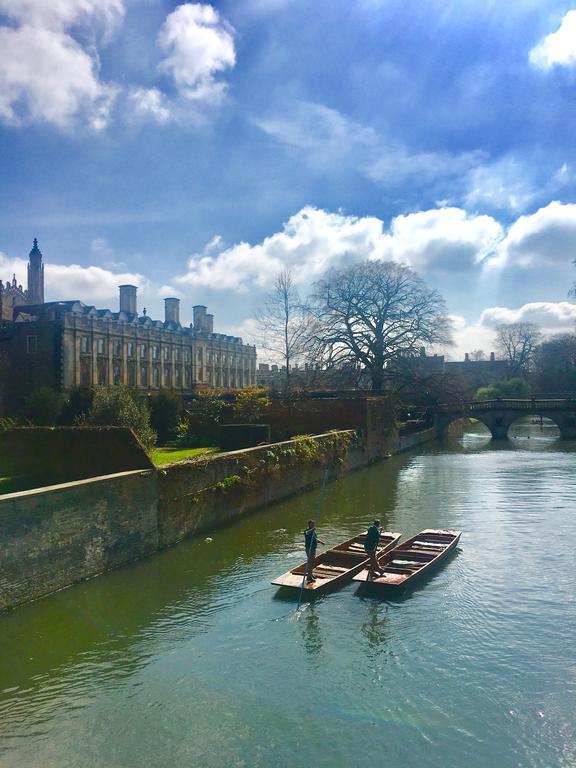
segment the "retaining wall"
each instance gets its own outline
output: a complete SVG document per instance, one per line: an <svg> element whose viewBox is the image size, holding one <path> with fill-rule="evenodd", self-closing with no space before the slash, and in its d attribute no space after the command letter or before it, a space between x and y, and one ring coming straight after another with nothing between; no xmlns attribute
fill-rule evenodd
<svg viewBox="0 0 576 768"><path fill-rule="evenodd" d="M438 437L438 431L436 427L431 428L403 436L399 434L396 439L393 453L402 452L418 445L432 441Z"/></svg>
<svg viewBox="0 0 576 768"><path fill-rule="evenodd" d="M0 610L29 601L149 554L158 548L158 507L157 476L155 471L133 471L34 490L0 496Z"/></svg>
<svg viewBox="0 0 576 768"><path fill-rule="evenodd" d="M196 533L214 528L227 521L320 482L329 466L329 480L339 473L365 465L370 459L363 447L352 445L356 433L349 431L316 436L179 463L160 470L133 471L0 496L0 610L24 603L145 556Z"/></svg>

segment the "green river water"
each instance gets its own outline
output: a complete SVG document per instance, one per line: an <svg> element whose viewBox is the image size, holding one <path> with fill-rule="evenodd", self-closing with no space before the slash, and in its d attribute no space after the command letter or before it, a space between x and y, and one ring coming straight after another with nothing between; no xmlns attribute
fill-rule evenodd
<svg viewBox="0 0 576 768"><path fill-rule="evenodd" d="M474 433L449 443L434 443L330 483L319 519L319 536L330 546L362 530L376 514L387 528L410 535L428 526L463 530L459 550L444 567L415 590L399 598L362 597L351 584L296 611L296 603L279 595L269 581L303 559L302 531L319 498L319 489L261 511L211 535L214 541L191 540L156 556L0 616L0 767L9 768L289 767L340 768L388 765L400 768L551 768L576 766L576 555L576 445L554 440L554 428L524 424L508 442L491 442Z"/></svg>

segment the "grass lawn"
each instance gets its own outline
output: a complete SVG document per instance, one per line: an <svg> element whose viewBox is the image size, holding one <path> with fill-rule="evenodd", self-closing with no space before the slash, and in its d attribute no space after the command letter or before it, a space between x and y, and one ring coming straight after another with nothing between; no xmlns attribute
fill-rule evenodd
<svg viewBox="0 0 576 768"><path fill-rule="evenodd" d="M159 466L166 464L184 460L188 458L199 456L203 454L219 452L217 447L203 447L201 448L173 449L171 448L156 448L151 451L150 457L155 464Z"/></svg>

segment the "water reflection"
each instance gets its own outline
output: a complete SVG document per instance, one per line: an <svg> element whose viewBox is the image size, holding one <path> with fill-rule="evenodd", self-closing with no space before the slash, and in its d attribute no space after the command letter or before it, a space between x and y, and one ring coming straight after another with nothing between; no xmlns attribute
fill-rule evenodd
<svg viewBox="0 0 576 768"><path fill-rule="evenodd" d="M323 641L320 629L320 623L317 605L315 602L309 602L305 608L299 619L302 629L302 636L306 652L313 657L319 656L323 646Z"/></svg>
<svg viewBox="0 0 576 768"><path fill-rule="evenodd" d="M387 640L386 613L388 607L384 604L372 600L366 602L367 611L365 620L361 626L361 631L368 644L369 657L376 659L380 654Z"/></svg>

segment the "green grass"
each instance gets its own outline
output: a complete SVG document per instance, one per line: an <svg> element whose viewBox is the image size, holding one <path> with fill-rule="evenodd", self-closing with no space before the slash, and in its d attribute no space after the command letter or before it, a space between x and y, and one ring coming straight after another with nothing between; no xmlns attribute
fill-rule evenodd
<svg viewBox="0 0 576 768"><path fill-rule="evenodd" d="M204 447L200 448L175 449L169 448L156 448L151 451L150 457L157 466L161 466L166 464L180 461L205 454L218 452L218 448L214 447Z"/></svg>

